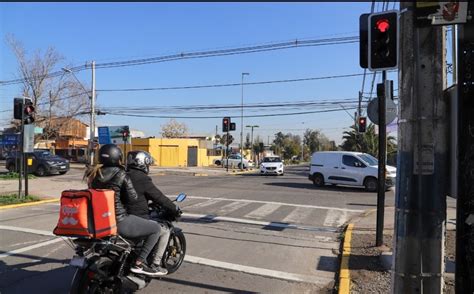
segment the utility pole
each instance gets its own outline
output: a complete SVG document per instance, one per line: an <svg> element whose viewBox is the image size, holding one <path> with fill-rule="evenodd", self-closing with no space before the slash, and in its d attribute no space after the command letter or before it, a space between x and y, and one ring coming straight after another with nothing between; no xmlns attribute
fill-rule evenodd
<svg viewBox="0 0 474 294"><path fill-rule="evenodd" d="M468 22L458 26L458 46L457 57L458 61L456 78L458 82L458 133L458 171L456 229L456 258L455 281L456 293L474 293L474 287L474 178L473 169L474 163L474 140L473 136L474 116L473 118L474 106L472 100L474 92L474 78L472 75L472 70L474 63L474 58L472 55L474 51L474 22L468 18ZM468 16L473 14L471 6L468 12Z"/></svg>
<svg viewBox="0 0 474 294"><path fill-rule="evenodd" d="M92 68L91 99L91 103L90 124L90 140L89 145L90 166L94 165L94 158L95 152L94 154L94 149L95 141L94 143L95 135L95 109L96 91L95 70L95 61L92 61Z"/></svg>
<svg viewBox="0 0 474 294"><path fill-rule="evenodd" d="M253 140L253 136L254 128L258 128L260 126L256 125L247 125L246 128L251 128L251 156L253 157L254 163L255 161L255 157L256 157L253 150L254 141Z"/></svg>
<svg viewBox="0 0 474 294"><path fill-rule="evenodd" d="M241 163L240 168L242 171L244 167L243 164L243 121L244 101L244 77L245 75L249 75L249 73L242 73L241 76L241 123L240 142L240 147Z"/></svg>
<svg viewBox="0 0 474 294"><path fill-rule="evenodd" d="M386 71L382 70L382 82L384 93L377 93L378 99L379 127L378 146L378 183L377 194L376 239L376 246L383 246L384 211L385 209L385 195L386 163L386 99L391 97L392 88L388 85L391 83L387 80ZM378 88L376 92L380 92ZM376 86L379 88L380 84Z"/></svg>
<svg viewBox="0 0 474 294"><path fill-rule="evenodd" d="M446 215L446 196L448 188L448 133L447 129L448 117L447 101L443 98L443 88L445 76L444 36L442 27L415 27L414 18L415 2L401 2L400 25L400 34L399 97L398 166L395 204L396 208L395 221L393 283L392 293L429 293L442 294L444 266L444 239Z"/></svg>

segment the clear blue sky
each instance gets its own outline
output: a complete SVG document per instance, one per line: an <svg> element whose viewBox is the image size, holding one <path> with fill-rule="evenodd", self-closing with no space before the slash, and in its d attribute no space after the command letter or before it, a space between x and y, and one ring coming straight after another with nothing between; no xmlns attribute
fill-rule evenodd
<svg viewBox="0 0 474 294"><path fill-rule="evenodd" d="M53 46L73 65L81 65L90 60L99 62L124 60L133 58L159 56L174 53L308 38L358 36L359 14L370 12L371 2L359 3L73 3L0 3L0 80L14 79L18 64L4 40L6 34L11 33L24 44L29 52ZM358 43L338 45L290 49L259 53L176 61L138 66L97 70L97 89L181 86L207 84L239 83L242 71L250 73L246 81L262 81L360 73ZM99 108L107 110L107 106L164 106L175 105L240 104L241 87L218 88L148 92L103 92L99 94L97 103ZM362 84L362 77L340 79L250 86L245 87L245 103L270 102L286 102L306 100L356 98ZM244 124L259 124L254 134L266 139L278 131L302 134L304 128L319 129L337 143L341 142L342 133L352 122L348 114L343 111L331 113L280 117L245 119ZM166 119L102 116L98 118L98 125L129 125L150 135L159 136L160 126ZM217 125L221 128L221 119L190 120L178 119L188 124L193 134L213 134ZM12 98L19 94L19 85L0 87L0 111L12 109ZM90 71L84 71L76 74L85 84L90 85ZM5 125L12 112L0 112L0 128ZM240 111L230 113L240 129ZM228 113L216 112L187 115L211 115L224 116ZM365 91L369 91L371 78L367 79ZM238 137L240 132L235 132L234 137Z"/></svg>

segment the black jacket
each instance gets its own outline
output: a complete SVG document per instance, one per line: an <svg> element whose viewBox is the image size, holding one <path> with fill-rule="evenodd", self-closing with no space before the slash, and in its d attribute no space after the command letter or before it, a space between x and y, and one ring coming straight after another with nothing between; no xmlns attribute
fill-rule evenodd
<svg viewBox="0 0 474 294"><path fill-rule="evenodd" d="M124 168L120 167L102 167L100 171L101 171L101 175L99 174L94 178L90 184L90 188L95 189L111 189L115 191L115 207L116 217L117 223L124 219L127 215L127 211L125 207L130 205L138 199L137 194Z"/></svg>
<svg viewBox="0 0 474 294"><path fill-rule="evenodd" d="M152 201L157 205L165 209L169 214L174 216L176 213L176 205L167 197L153 184L152 180L144 171L130 167L128 171L128 174L138 195L138 200L134 202L127 206L128 213L134 215L149 219L148 203L148 199Z"/></svg>

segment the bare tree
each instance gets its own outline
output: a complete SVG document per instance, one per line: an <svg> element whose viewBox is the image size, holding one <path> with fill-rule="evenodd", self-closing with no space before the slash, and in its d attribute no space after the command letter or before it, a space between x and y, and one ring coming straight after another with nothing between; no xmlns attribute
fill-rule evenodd
<svg viewBox="0 0 474 294"><path fill-rule="evenodd" d="M29 57L23 44L12 35L7 35L6 38L7 43L16 57L18 64L18 77L23 80L22 87L22 95L31 98L36 109L36 124L44 128L43 138L47 139L58 136L58 126L54 121L59 117L63 124L69 120L76 117L80 118L88 108L88 100L89 94L84 92L81 85L68 73L52 78L48 77L49 74L58 69L65 61L64 57L61 55L52 47L47 48L44 53L38 49Z"/></svg>
<svg viewBox="0 0 474 294"><path fill-rule="evenodd" d="M188 128L186 124L184 123L180 123L173 119L170 120L170 121L163 125L162 124L161 130L162 136L165 138L175 138L184 137L188 135Z"/></svg>

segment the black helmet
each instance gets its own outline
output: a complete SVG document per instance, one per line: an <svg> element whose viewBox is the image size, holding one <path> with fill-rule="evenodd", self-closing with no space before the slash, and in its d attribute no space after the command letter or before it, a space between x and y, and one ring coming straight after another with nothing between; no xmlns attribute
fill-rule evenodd
<svg viewBox="0 0 474 294"><path fill-rule="evenodd" d="M103 164L105 166L118 166L121 164L122 158L122 152L120 148L119 148L114 144L106 144L101 147L99 151L99 163Z"/></svg>
<svg viewBox="0 0 474 294"><path fill-rule="evenodd" d="M149 171L149 166L153 163L153 159L151 155L148 152L144 151L129 151L127 157L127 166L128 168L132 168L144 171L146 173L150 172Z"/></svg>

